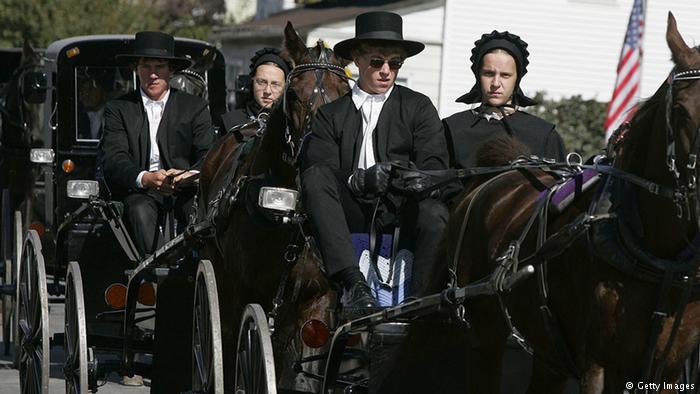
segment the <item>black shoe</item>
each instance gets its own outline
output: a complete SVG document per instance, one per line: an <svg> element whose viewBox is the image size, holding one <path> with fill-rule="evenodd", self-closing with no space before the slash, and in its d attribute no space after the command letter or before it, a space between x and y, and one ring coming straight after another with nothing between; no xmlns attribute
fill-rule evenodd
<svg viewBox="0 0 700 394"><path fill-rule="evenodd" d="M373 296L370 288L364 280L360 280L355 283L347 292L345 308L359 308L363 309L370 308L378 308L378 304Z"/></svg>

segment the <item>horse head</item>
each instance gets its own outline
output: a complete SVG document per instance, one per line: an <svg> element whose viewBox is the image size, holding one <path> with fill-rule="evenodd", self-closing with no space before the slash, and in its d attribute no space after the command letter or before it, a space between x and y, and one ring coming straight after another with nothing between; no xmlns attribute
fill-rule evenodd
<svg viewBox="0 0 700 394"><path fill-rule="evenodd" d="M336 56L330 48L326 47L320 38L314 47L307 48L304 42L294 29L292 24L288 22L284 31L284 49L281 55L293 64L293 68L287 77L282 105L289 124L285 137L290 148L290 152L295 158L298 153L300 143L304 136L310 132L312 119L317 109L322 105L333 101L347 93L350 89L347 76L344 69L348 61Z"/></svg>
<svg viewBox="0 0 700 394"><path fill-rule="evenodd" d="M207 81L205 76L207 71L211 69L216 58L216 50L213 48L208 48L203 56L196 60L192 66L186 69L174 73L170 80L170 86L177 89L202 98L208 100L208 94Z"/></svg>
<svg viewBox="0 0 700 394"><path fill-rule="evenodd" d="M0 111L2 115L2 145L9 148L25 149L41 145L41 106L46 98L46 77L42 69L43 63L41 54L36 52L29 43L25 41L20 65L14 72L10 80L1 93L4 102Z"/></svg>
<svg viewBox="0 0 700 394"><path fill-rule="evenodd" d="M679 32L674 16L669 12L666 37L667 43L671 51L674 67L667 79L656 92L637 112L630 122L630 130L623 137L618 158L620 168L659 185L662 192L643 191L639 193L639 211L653 213L642 218L645 230L657 246L648 245L657 254L670 256L685 245L686 239L692 239L700 229L700 196L697 183L698 175L697 157L700 152L700 108L696 105L700 97L700 53L697 48L689 47ZM667 231L672 228L680 230L679 237L652 237L655 231ZM651 220L660 221L661 225L650 223Z"/></svg>

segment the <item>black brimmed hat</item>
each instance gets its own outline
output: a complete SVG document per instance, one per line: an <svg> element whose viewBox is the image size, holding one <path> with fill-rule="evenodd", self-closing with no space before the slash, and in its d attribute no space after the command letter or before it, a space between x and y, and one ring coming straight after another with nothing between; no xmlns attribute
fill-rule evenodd
<svg viewBox="0 0 700 394"><path fill-rule="evenodd" d="M129 54L121 54L115 56L116 60L125 63L132 63L141 58L149 58L164 59L169 61L173 69L178 70L185 69L193 65L190 59L175 56L175 45L173 36L165 33L152 31L137 32L133 44L133 52Z"/></svg>
<svg viewBox="0 0 700 394"><path fill-rule="evenodd" d="M522 78L527 72L528 59L529 53L527 49L528 44L517 35L509 33L508 31L500 32L495 30L488 34L483 34L481 38L474 43L474 47L471 52L470 60L472 64L471 67L476 79L476 83L469 92L459 97L455 102L461 102L469 104L482 102L482 92L479 75L483 57L492 50L498 48L507 51L515 60L517 72L517 76L516 85L513 94L513 104L523 107L529 106L537 104L536 101L524 95L520 87L520 82Z"/></svg>
<svg viewBox="0 0 700 394"><path fill-rule="evenodd" d="M406 52L407 57L413 56L421 52L425 46L423 43L403 39L402 28L402 17L395 13L383 11L377 11L360 14L356 18L355 25L355 37L337 43L334 47L334 51L337 55L350 60L352 59L351 50L362 43L385 45L388 44L402 47Z"/></svg>

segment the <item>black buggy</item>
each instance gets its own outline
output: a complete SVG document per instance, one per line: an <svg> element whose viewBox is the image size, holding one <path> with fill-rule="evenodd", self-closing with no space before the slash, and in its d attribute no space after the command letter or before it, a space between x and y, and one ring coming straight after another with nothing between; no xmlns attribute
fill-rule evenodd
<svg viewBox="0 0 700 394"><path fill-rule="evenodd" d="M35 167L34 213L22 238L22 223L11 222L13 246L2 248L17 261L8 283L3 289L6 294L3 305L14 305L15 342L22 392L46 393L48 389L50 345L64 345L66 358L64 370L68 392L82 393L97 389L98 380L114 370L126 376L138 373L149 377L154 343L154 319L158 282L177 270L187 279L195 275L197 261L191 262L196 256L182 252L177 258L141 269L144 265L121 221L119 203L110 201L109 192L101 181L98 167L97 148L101 132L101 108L106 101L139 87L133 70L115 63L115 55L130 52L133 36L102 35L69 38L52 43L45 52L43 65L39 72L45 81L46 98L44 104L42 136L46 146L30 150L30 158ZM198 40L175 38L176 54L196 60L216 52L209 69L187 74L205 85L213 117L226 111L226 100L224 60L222 54L209 43ZM48 303L65 301L65 335L57 334L50 338ZM169 234L175 223L163 222L163 230ZM191 309L184 307L185 320L191 320Z"/></svg>

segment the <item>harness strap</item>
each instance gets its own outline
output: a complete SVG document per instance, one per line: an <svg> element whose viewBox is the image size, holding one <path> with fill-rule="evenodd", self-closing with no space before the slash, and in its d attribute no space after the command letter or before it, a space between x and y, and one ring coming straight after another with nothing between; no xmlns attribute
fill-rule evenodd
<svg viewBox="0 0 700 394"><path fill-rule="evenodd" d="M673 325L670 334L656 370L654 377L654 382L661 382L662 376L671 348L675 341L685 309L692 293L693 281L694 276L692 277L684 276L684 282L683 291L675 312Z"/></svg>
<svg viewBox="0 0 700 394"><path fill-rule="evenodd" d="M272 332L274 332L274 323L280 307L284 302L284 293L288 279L298 259L299 250L302 249L299 245L299 237L302 231L296 231L292 236L290 241L283 256L284 261L286 264L286 269L284 270L280 279L276 294L273 300L273 307L268 316L268 323ZM296 297L295 295L291 301L291 302L295 303ZM296 294L297 285L294 289ZM301 280L300 276L297 281Z"/></svg>
<svg viewBox="0 0 700 394"><path fill-rule="evenodd" d="M668 296L672 285L673 273L671 270L666 270L664 276L660 290L656 308L651 317L651 324L646 346L645 357L646 362L644 375L646 379L652 379L652 367L656 350L656 345L663 326L663 321L668 315L669 310L668 301L669 303Z"/></svg>
<svg viewBox="0 0 700 394"><path fill-rule="evenodd" d="M457 268L461 252L463 241L466 233L467 225L473 205L482 191L489 185L495 182L506 174L506 172L503 172L479 185L473 192L473 196L471 199L463 217L456 245L457 247L448 273L451 277L448 287L457 287Z"/></svg>

